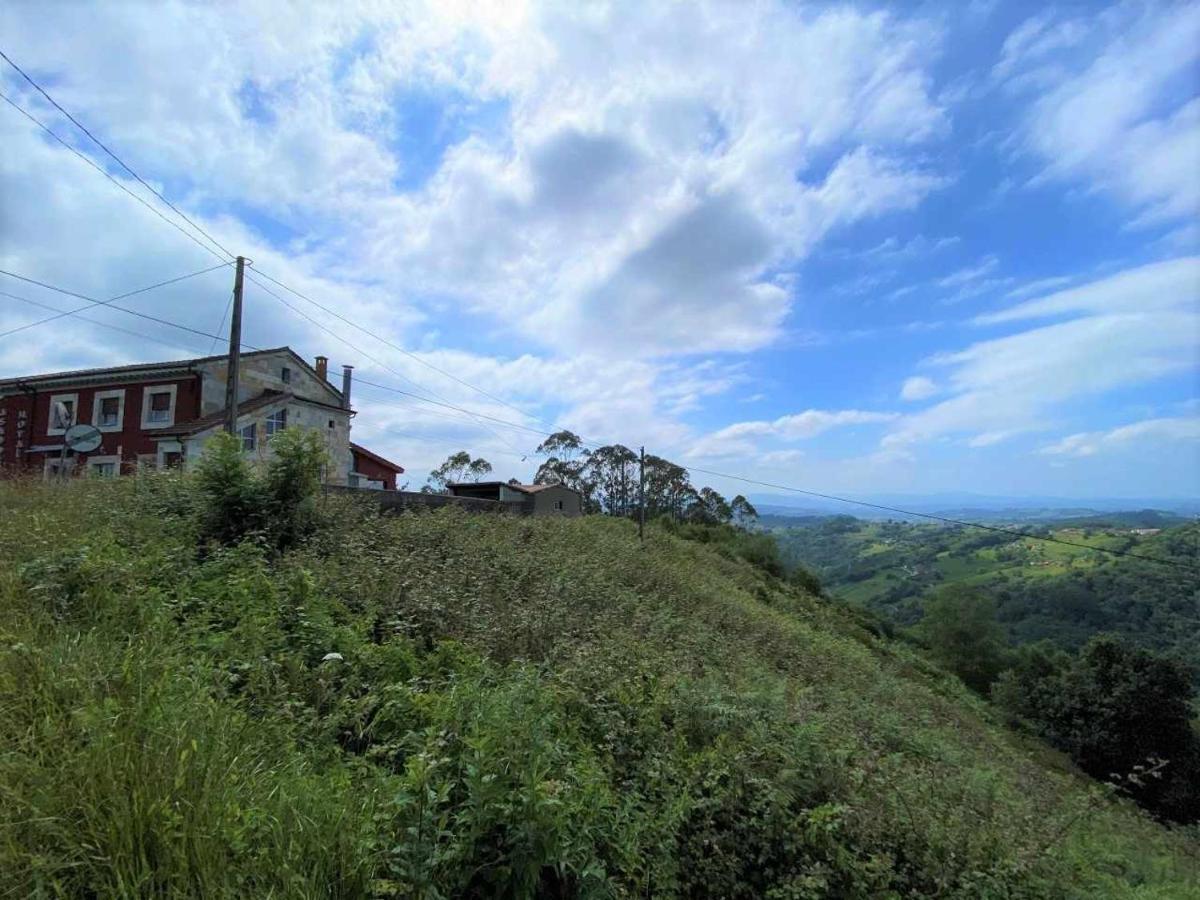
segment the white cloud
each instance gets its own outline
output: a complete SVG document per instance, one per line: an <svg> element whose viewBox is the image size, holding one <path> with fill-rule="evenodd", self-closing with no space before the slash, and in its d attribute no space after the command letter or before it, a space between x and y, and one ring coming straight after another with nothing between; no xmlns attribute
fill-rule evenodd
<svg viewBox="0 0 1200 900"><path fill-rule="evenodd" d="M1047 317L1069 313L1143 313L1194 308L1200 293L1200 257L1182 257L1127 270L1105 279L1024 302L1001 311L980 316L977 321L984 324L992 324Z"/></svg>
<svg viewBox="0 0 1200 900"><path fill-rule="evenodd" d="M924 376L914 376L906 378L901 388L900 395L902 399L912 401L925 399L937 393L938 387L932 379Z"/></svg>
<svg viewBox="0 0 1200 900"><path fill-rule="evenodd" d="M884 440L885 446L901 447L944 436L965 435L973 446L987 446L1028 431L1050 427L1055 409L1072 400L1154 380L1197 368L1196 346L1200 346L1200 319L1196 276L1200 260L1184 259L1134 269L1044 298L1027 301L1002 312L976 319L981 324L1007 323L1056 315L1074 315L1066 320L971 344L964 350L936 355L927 362L946 371L943 381L948 397L932 407L902 418Z"/></svg>
<svg viewBox="0 0 1200 900"><path fill-rule="evenodd" d="M1032 94L1022 133L1023 148L1044 161L1043 179L1068 180L1109 192L1136 213L1135 224L1170 222L1196 216L1200 209L1200 101L1194 99L1195 72L1200 56L1200 8L1194 4L1146 5L1129 3L1093 17L1086 26L1079 22L1051 23L1051 13L1041 13L1011 34L994 74L1011 79L1008 86L1019 94ZM1050 53L1077 46L1083 48L1079 54Z"/></svg>
<svg viewBox="0 0 1200 900"><path fill-rule="evenodd" d="M1045 455L1085 457L1105 451L1125 448L1142 449L1146 446L1163 441L1200 441L1200 419L1190 418L1162 418L1143 420L1106 431L1084 432L1066 436L1058 441L1040 448L1038 452Z"/></svg>
<svg viewBox="0 0 1200 900"><path fill-rule="evenodd" d="M685 455L692 458L701 458L758 455L758 440L775 440L789 442L810 439L834 428L887 422L896 418L896 414L852 409L831 411L810 409L800 413L780 417L776 419L738 422L714 431L694 442Z"/></svg>
<svg viewBox="0 0 1200 900"><path fill-rule="evenodd" d="M937 286L945 288L960 288L968 284L978 281L996 269L1000 261L994 256L987 256L977 264L962 268L937 280Z"/></svg>

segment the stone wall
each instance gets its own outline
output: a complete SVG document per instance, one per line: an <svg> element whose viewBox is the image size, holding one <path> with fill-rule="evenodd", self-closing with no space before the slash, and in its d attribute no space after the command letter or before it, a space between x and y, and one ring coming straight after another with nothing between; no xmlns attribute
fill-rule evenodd
<svg viewBox="0 0 1200 900"><path fill-rule="evenodd" d="M532 515L532 504L498 501L405 491L384 490L365 488L354 488L336 485L326 485L325 490L329 493L366 497L378 503L384 511L396 511L410 509L432 509L447 506L457 506L467 511L519 515Z"/></svg>

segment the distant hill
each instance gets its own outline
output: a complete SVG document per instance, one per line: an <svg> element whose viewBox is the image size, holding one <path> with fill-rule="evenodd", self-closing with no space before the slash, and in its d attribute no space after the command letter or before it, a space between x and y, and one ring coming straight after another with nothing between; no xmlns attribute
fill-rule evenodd
<svg viewBox="0 0 1200 900"><path fill-rule="evenodd" d="M831 594L879 613L899 625L911 625L920 618L924 596L945 584L963 583L985 588L998 600L999 618L1015 644L1050 639L1067 649L1074 649L1099 632L1115 632L1146 648L1179 657L1200 670L1200 580L1183 569L1129 557L1115 557L1080 548L988 531L940 525L869 521L845 516L797 521L770 519L786 561L815 571ZM1154 509L1021 524L1025 530L1088 546L1128 551L1188 566L1200 566L1200 524Z"/></svg>
<svg viewBox="0 0 1200 900"><path fill-rule="evenodd" d="M880 494L852 497L865 502L922 513L979 522L1052 520L1106 515L1134 510L1152 510L1183 519L1200 517L1200 498L1101 498L1023 497L991 496L966 493L945 493L929 495ZM921 521L921 518L858 505L798 495L778 495L762 494L749 497L760 513L778 516L850 515L867 520Z"/></svg>

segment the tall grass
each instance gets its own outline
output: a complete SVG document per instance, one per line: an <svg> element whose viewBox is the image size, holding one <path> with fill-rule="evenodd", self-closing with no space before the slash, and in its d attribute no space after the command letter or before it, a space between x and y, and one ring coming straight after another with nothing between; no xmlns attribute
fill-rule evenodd
<svg viewBox="0 0 1200 900"><path fill-rule="evenodd" d="M643 548L628 523L610 520L526 520L444 511L386 518L349 501L327 501L312 536L285 555L255 542L198 552L204 509L187 477L66 485L0 484L0 897L899 897L1185 897L1200 875L1195 832L1168 832L1075 773L1063 758L995 723L984 705L909 649L878 638L838 609L734 555L651 528Z"/></svg>

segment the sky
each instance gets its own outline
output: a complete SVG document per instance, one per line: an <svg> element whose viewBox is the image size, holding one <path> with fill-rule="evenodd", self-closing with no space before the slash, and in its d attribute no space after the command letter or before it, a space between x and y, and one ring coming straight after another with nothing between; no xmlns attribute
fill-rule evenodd
<svg viewBox="0 0 1200 900"><path fill-rule="evenodd" d="M244 341L356 366L354 439L405 466L413 489L439 461L460 448L488 458L501 478L533 476L540 430L567 428L596 443L620 442L695 467L824 492L1198 498L1200 494L1200 5L1193 3L563 3L487 2L283 4L89 3L82 1L0 7L0 48L138 174L222 244L326 309L272 286L291 308L253 282L246 285ZM0 267L101 300L219 262L180 231L188 228L1 61L0 91L91 161L91 166L7 104L0 104ZM0 377L214 353L221 342L100 308L0 338ZM212 335L224 331L233 271L225 268L126 300L130 307ZM0 275L0 331L87 304ZM748 486L731 480L696 474L693 480L735 494ZM470 410L472 416L414 400L413 393Z"/></svg>

